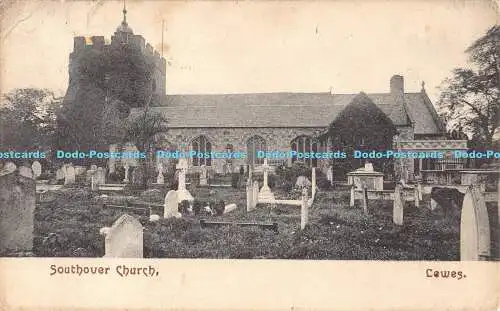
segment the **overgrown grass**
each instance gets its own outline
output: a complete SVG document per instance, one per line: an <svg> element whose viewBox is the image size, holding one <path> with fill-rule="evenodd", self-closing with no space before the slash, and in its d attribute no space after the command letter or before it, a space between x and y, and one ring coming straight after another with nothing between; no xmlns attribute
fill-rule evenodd
<svg viewBox="0 0 500 311"><path fill-rule="evenodd" d="M163 219L154 223L148 222L148 217L136 215L144 226L144 256L156 258L242 258L376 260L459 260L459 211L446 217L440 212L433 212L424 207L416 208L408 203L405 208L404 227L397 226L392 223L392 202L370 201L370 216L365 216L360 207L348 208L348 194L335 192L318 193L315 203L310 211L309 223L305 230L300 231L300 206L282 206L272 209L267 205L260 205L248 214L245 210L246 201L244 189L220 188L210 193L209 198L223 199L228 203L237 203L238 209L222 216L207 218L235 222L278 222L279 233L254 227L241 227L234 225L206 228L200 228L199 219L208 217L186 216L180 219ZM124 211L98 208L96 198L87 189L70 189L55 193L53 202L37 203L35 214L35 244L34 253L38 256L71 257L75 256L98 257L104 255L104 237L99 235L99 229L112 224ZM423 206L428 203L424 199Z"/></svg>

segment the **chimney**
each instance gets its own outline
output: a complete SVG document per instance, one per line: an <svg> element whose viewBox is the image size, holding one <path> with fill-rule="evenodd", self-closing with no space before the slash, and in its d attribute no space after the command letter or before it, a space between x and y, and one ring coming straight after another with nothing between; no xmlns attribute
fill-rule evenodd
<svg viewBox="0 0 500 311"><path fill-rule="evenodd" d="M404 80L403 76L397 75L393 75L390 81L390 90L391 94L396 95L403 95L404 93Z"/></svg>

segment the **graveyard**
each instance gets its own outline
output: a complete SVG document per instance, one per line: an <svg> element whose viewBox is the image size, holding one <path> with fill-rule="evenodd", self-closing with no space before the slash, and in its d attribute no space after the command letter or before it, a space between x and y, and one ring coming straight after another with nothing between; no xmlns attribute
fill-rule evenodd
<svg viewBox="0 0 500 311"><path fill-rule="evenodd" d="M51 180L36 180L42 173L41 163L36 162L30 167L6 164L0 172L2 208L2 228L5 239L2 246L3 256L62 257L202 258L233 259L309 259L332 260L458 260L466 258L480 260L496 258L498 251L498 190L490 183L435 187L426 185L388 182L368 164L349 175L348 183L335 183L316 169L300 165L272 172L265 159L262 173L241 171L232 175L209 176L206 170L196 175L186 175L186 161L179 161L173 178L163 176L163 166L158 166L157 182L144 189L127 181L137 181L137 173L125 175L122 183L106 183L106 169L94 166L89 168L66 165L58 169Z"/></svg>

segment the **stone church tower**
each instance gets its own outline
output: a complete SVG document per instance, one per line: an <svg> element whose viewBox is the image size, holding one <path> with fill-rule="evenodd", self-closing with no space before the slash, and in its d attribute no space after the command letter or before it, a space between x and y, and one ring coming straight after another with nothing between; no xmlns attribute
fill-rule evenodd
<svg viewBox="0 0 500 311"><path fill-rule="evenodd" d="M59 146L65 149L94 149L99 146L103 148L107 145L121 139L125 120L132 108L139 108L149 105L161 105L165 98L166 72L166 60L140 35L134 34L127 21L127 11L124 6L123 13L123 19L112 36L109 45L105 41L104 36L95 36L87 37L79 36L74 38L74 47L69 56L69 82L63 105L63 109L60 122L62 130L59 134Z"/></svg>

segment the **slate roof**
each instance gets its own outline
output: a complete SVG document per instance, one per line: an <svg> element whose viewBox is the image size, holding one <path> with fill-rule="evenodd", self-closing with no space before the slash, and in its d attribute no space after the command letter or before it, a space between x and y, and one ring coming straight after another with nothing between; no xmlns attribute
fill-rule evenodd
<svg viewBox="0 0 500 311"><path fill-rule="evenodd" d="M151 111L161 113L166 117L170 128L202 128L250 127L254 128L263 127L327 127L335 118L354 98L358 94L302 93L250 93L248 94L214 94L192 95L167 95L161 107L150 107ZM396 126L410 125L408 113L415 122L415 134L435 134L440 132L438 122L425 102L426 93L405 93L405 100L409 108L407 113L402 104L396 104L391 93L372 93L367 95L383 112L387 114ZM131 112L132 118L143 109L134 107Z"/></svg>

